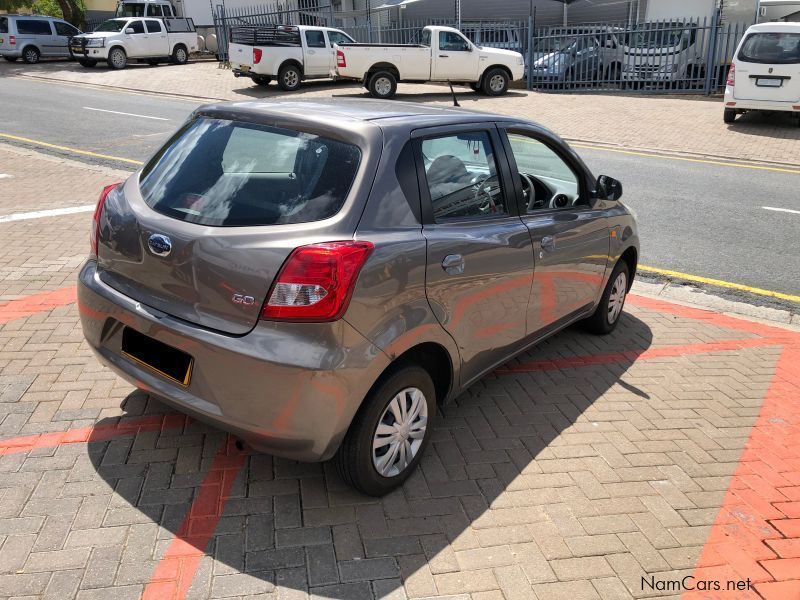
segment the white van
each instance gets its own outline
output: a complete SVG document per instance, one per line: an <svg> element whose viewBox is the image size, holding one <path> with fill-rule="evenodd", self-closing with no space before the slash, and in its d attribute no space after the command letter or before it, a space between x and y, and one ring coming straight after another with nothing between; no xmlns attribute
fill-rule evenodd
<svg viewBox="0 0 800 600"><path fill-rule="evenodd" d="M800 118L800 23L766 23L749 27L737 50L729 74L726 88L724 118L725 123L733 123L737 115L750 111L794 112Z"/></svg>

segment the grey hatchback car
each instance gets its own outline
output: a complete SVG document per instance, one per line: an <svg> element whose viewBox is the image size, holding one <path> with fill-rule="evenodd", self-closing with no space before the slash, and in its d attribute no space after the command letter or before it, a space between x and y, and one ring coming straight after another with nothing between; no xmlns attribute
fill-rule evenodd
<svg viewBox="0 0 800 600"><path fill-rule="evenodd" d="M184 412L231 432L258 450L303 461L335 460L345 481L367 494L382 495L397 486L414 470L430 438L438 404L448 400L516 354L578 320L594 333L607 334L616 327L637 266L638 238L635 220L619 199L622 185L607 176L595 179L580 158L558 137L537 125L511 117L382 101L246 102L202 106L137 174L103 191L94 215L90 256L79 274L79 308L85 337L101 361L131 383Z"/></svg>

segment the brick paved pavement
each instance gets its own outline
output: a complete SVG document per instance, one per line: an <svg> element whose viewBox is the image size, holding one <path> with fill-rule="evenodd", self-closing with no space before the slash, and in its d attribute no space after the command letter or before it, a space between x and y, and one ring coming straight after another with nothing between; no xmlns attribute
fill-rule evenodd
<svg viewBox="0 0 800 600"><path fill-rule="evenodd" d="M522 89L513 90L503 98L478 97L465 88L458 88L462 106L471 109L515 115L540 122L566 138L630 147L799 165L800 131L794 120L750 115L743 117L732 127L722 124L722 103L720 98L660 96L645 96L529 93ZM246 79L236 79L229 70L218 68L217 62L202 62L181 66L163 66L155 69L148 66L134 66L122 71L113 71L100 67L88 70L73 63L53 62L33 66L0 64L0 76L16 74L75 82L225 100L263 98L326 98L332 96L366 97L360 85L343 82L333 85L326 81L305 83L300 92L288 96L273 85L267 90L253 85ZM447 106L452 104L449 92L444 87L401 84L397 99Z"/></svg>
<svg viewBox="0 0 800 600"><path fill-rule="evenodd" d="M378 501L347 490L329 464L303 464L239 452L223 433L176 414L99 366L82 340L75 307L68 292L78 263L56 261L85 254L89 213L63 217L0 223L3 239L53 239L50 245L16 243L3 257L4 269L19 269L20 278L0 280L0 323L0 598L302 598L309 593L328 598L419 598L433 596L476 599L600 599L680 596L669 582L695 572L706 578L755 581L754 590L700 597L797 599L800 483L798 333L641 297L632 297L618 332L602 339L569 329L489 376L444 409L420 469L401 489ZM48 161L49 177L25 191L23 177L1 180L3 203L13 194L11 212L49 207L55 190L71 189L78 203L93 200L102 185L119 179L119 173ZM4 172L20 173L43 158L0 149ZM36 264L57 265L44 274Z"/></svg>

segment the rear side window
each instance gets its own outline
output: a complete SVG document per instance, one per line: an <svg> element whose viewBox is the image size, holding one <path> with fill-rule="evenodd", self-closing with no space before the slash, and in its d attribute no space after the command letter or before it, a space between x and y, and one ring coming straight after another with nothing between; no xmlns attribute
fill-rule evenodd
<svg viewBox="0 0 800 600"><path fill-rule="evenodd" d="M153 20L146 20L145 22L146 28L148 33L157 33L161 32L161 25L159 21Z"/></svg>
<svg viewBox="0 0 800 600"><path fill-rule="evenodd" d="M313 48L324 48L326 47L324 35L322 31L318 30L310 30L305 32L306 42L308 47Z"/></svg>
<svg viewBox="0 0 800 600"><path fill-rule="evenodd" d="M154 16L161 17L162 15L162 7L159 5L150 5L148 8L148 16Z"/></svg>
<svg viewBox="0 0 800 600"><path fill-rule="evenodd" d="M343 206L358 170L362 152L356 146L310 134L266 126L223 120L201 118L189 123L170 140L144 168L140 180L142 196L150 208L176 219L208 226L251 226L304 223L322 220L335 215Z"/></svg>
<svg viewBox="0 0 800 600"><path fill-rule="evenodd" d="M775 64L793 64L800 63L800 33L792 33L780 32L768 33L755 33L748 36L743 44L739 54L738 59L745 62Z"/></svg>
<svg viewBox="0 0 800 600"><path fill-rule="evenodd" d="M9 32L8 23L8 18L6 17L0 17L0 33L7 33Z"/></svg>
<svg viewBox="0 0 800 600"><path fill-rule="evenodd" d="M54 24L56 31L57 35L64 36L73 36L79 33L77 29L71 25L63 22L56 21Z"/></svg>
<svg viewBox="0 0 800 600"><path fill-rule="evenodd" d="M49 21L41 20L19 19L17 22L17 31L18 35L51 35L52 33Z"/></svg>

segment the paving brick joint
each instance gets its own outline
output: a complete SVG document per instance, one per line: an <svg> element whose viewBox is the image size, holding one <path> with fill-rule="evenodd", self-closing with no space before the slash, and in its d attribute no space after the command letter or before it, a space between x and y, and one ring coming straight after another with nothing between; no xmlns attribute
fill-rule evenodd
<svg viewBox="0 0 800 600"><path fill-rule="evenodd" d="M633 295L617 332L601 339L571 328L512 361L442 409L431 444L418 470L402 488L381 499L363 497L346 487L329 464L302 464L238 450L226 434L177 414L100 367L83 341L73 297L75 275L88 244L89 214L0 224L6 249L0 256L0 268L17 275L0 280L0 599L17 598L327 598L592 599L666 597L800 599L800 335L795 331ZM0 147L4 171L15 176L0 182L1 212L48 208L43 186L23 179L33 166L49 169L45 185L71 190L76 205L94 201L101 185L119 180L119 174ZM696 581L749 582L750 590L689 593L676 583L691 575ZM25 239L42 240L36 244L13 243Z"/></svg>

